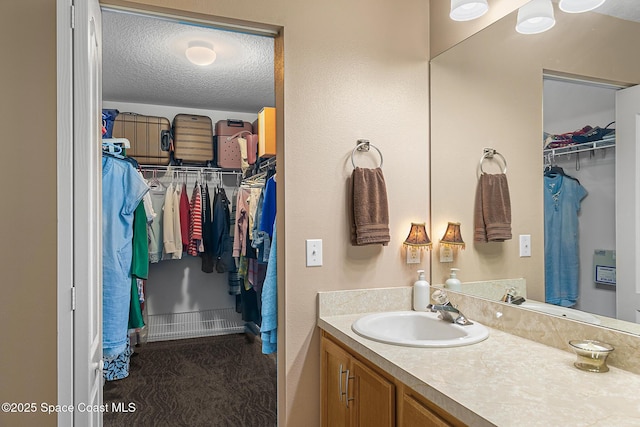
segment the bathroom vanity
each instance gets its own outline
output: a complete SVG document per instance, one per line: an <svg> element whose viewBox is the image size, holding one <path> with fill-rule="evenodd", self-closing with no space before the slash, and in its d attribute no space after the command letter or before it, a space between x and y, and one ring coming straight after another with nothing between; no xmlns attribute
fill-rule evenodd
<svg viewBox="0 0 640 427"><path fill-rule="evenodd" d="M365 358L326 332L323 332L321 346L321 365L322 375L321 406L322 426L327 427L352 426L380 427L396 425L405 426L463 426L464 424L447 412Z"/></svg>
<svg viewBox="0 0 640 427"><path fill-rule="evenodd" d="M467 346L444 348L418 348L387 344L363 338L351 329L351 324L368 312L411 310L411 287L392 288L319 293L318 325L322 331L321 375L322 389L322 426L354 425L381 426L441 425L508 426L572 425L640 426L640 399L631 390L640 390L640 375L612 366L608 373L592 373L579 370L573 366L576 357L569 347L561 349L517 336L489 325L460 306L471 320L483 323L490 328L487 340ZM486 309L484 315L498 317L502 320L512 315L507 306L497 304L500 313ZM542 316L538 313L516 310L520 314ZM564 319L552 320L570 322Z"/></svg>

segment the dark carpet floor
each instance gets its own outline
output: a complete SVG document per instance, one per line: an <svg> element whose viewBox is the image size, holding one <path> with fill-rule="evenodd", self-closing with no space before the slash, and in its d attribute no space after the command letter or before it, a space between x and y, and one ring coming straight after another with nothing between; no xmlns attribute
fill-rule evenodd
<svg viewBox="0 0 640 427"><path fill-rule="evenodd" d="M273 427L277 425L276 414L277 403L275 355L262 355L260 340L250 340L243 334L148 343L136 348L136 354L132 357L129 377L122 380L106 382L104 388L104 402L108 409L103 418L105 427L136 426L170 427L185 426L246 427ZM113 407L134 409L127 412L113 412Z"/></svg>

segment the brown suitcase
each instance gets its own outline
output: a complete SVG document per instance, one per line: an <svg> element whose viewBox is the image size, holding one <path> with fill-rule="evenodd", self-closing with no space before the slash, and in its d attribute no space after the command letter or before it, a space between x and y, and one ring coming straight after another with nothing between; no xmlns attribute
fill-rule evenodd
<svg viewBox="0 0 640 427"><path fill-rule="evenodd" d="M126 150L127 156L135 159L139 164L146 165L168 165L170 160L169 145L170 131L171 127L169 119L163 117L149 116L133 113L126 112L118 114L114 122L112 134L113 138L127 138L130 142L131 147Z"/></svg>
<svg viewBox="0 0 640 427"><path fill-rule="evenodd" d="M257 151L257 146L252 142L254 138L250 137L253 131L253 127L251 123L240 120L229 119L218 121L215 126L214 146L216 147L216 160L218 167L226 169L241 169L241 152L237 135L240 133L247 141L247 147L248 153L252 150ZM255 163L255 154L252 157ZM229 139L232 135L237 137ZM250 153L248 157L251 157Z"/></svg>
<svg viewBox="0 0 640 427"><path fill-rule="evenodd" d="M213 166L214 162L213 141L213 131L212 120L207 116L184 114L177 114L173 121L174 157L175 164L201 164L209 166Z"/></svg>

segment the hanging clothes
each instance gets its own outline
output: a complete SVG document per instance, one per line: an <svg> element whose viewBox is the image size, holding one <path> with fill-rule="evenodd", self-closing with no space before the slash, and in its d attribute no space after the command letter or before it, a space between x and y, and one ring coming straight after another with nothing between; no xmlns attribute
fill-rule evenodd
<svg viewBox="0 0 640 427"><path fill-rule="evenodd" d="M545 262L545 302L567 307L575 306L578 298L579 280L579 255L578 232L579 220L578 215L582 199L587 195L586 189L576 180L558 173L544 176L544 212Z"/></svg>
<svg viewBox="0 0 640 427"><path fill-rule="evenodd" d="M236 293L239 287L241 295L239 309L245 321L253 321L260 326L262 322L262 311L263 303L262 296L264 283L267 272L267 262L270 255L271 239L276 213L276 195L275 168L269 167L264 173L256 171L255 175L245 178L237 194L233 231L233 256L237 261L238 269L237 274L230 275L230 293Z"/></svg>
<svg viewBox="0 0 640 427"><path fill-rule="evenodd" d="M202 206L200 189L200 185L196 183L193 190L191 202L191 207L190 211L191 215L190 222L190 234L189 239L188 254L192 256L198 256L200 243L202 239Z"/></svg>
<svg viewBox="0 0 640 427"><path fill-rule="evenodd" d="M181 239L183 247L183 251L187 251L189 243L190 208L190 204L188 196L187 191L186 183L183 183L180 193L180 213L181 235Z"/></svg>
<svg viewBox="0 0 640 427"><path fill-rule="evenodd" d="M144 209L146 214L146 221L149 225L157 215L153 207L153 204L151 198L150 191L144 195L143 200ZM140 171L138 172L145 182L149 188L150 187L149 182L144 179L144 177Z"/></svg>
<svg viewBox="0 0 640 427"><path fill-rule="evenodd" d="M246 236L248 228L249 200L251 189L249 188L241 187L238 192L236 206L235 226L234 233L233 252L233 256L237 258L246 255Z"/></svg>
<svg viewBox="0 0 640 427"><path fill-rule="evenodd" d="M149 269L148 240L146 217L146 213L144 203L140 203L134 213L133 230L133 248L131 272L131 297L128 328L133 329L145 327L140 302L140 295L138 287L138 279L147 280Z"/></svg>
<svg viewBox="0 0 640 427"><path fill-rule="evenodd" d="M163 260L177 259L181 259L182 255L182 249L180 223L179 210L179 196L177 195L175 186L172 182L167 188L165 196L163 211L164 211L162 227L163 229Z"/></svg>
<svg viewBox="0 0 640 427"><path fill-rule="evenodd" d="M262 316L261 332L262 350L263 354L269 354L277 351L277 320L278 316L277 297L277 239L274 226L271 250L267 267L266 274L262 291L262 308L261 312Z"/></svg>
<svg viewBox="0 0 640 427"><path fill-rule="evenodd" d="M127 334L131 293L131 272L134 213L143 197L150 189L131 164L105 155L102 160L102 181L103 255L103 352L105 360L112 360L125 351L128 338Z"/></svg>
<svg viewBox="0 0 640 427"><path fill-rule="evenodd" d="M262 212L264 200L264 191L262 191L259 196L256 208L256 214L253 225L252 240L252 247L256 249L257 255L257 261L262 264L267 264L269 256L270 242L270 236L265 232L260 230L260 224L262 220Z"/></svg>
<svg viewBox="0 0 640 427"><path fill-rule="evenodd" d="M202 238L204 247L204 251L201 255L202 263L201 270L206 273L211 273L214 271L214 267L216 256L215 254L217 249L215 246L213 226L213 214L210 199L208 184L206 184L202 189Z"/></svg>
<svg viewBox="0 0 640 427"><path fill-rule="evenodd" d="M276 215L276 177L275 175L266 180L265 184L264 195L260 226L260 230L266 232L269 236L273 236L273 228Z"/></svg>
<svg viewBox="0 0 640 427"><path fill-rule="evenodd" d="M231 202L228 198L223 188L217 188L213 203L213 240L216 249L214 253L216 257L216 271L220 273L235 271L236 266L232 256L233 248L233 243L230 235L231 223L230 208Z"/></svg>
<svg viewBox="0 0 640 427"><path fill-rule="evenodd" d="M149 259L151 263L157 263L162 259L163 249L163 237L164 209L163 209L166 193L166 189L161 185L158 182L156 186L152 185L149 192L153 209L156 214L155 218L148 227L149 242L148 245Z"/></svg>

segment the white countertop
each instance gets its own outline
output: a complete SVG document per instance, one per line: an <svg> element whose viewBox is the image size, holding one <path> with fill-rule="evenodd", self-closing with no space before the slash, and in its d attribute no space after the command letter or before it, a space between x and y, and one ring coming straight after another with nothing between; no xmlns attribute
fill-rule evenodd
<svg viewBox="0 0 640 427"><path fill-rule="evenodd" d="M614 367L608 373L592 373L579 370L572 365L576 358L574 354L490 328L489 338L477 344L451 348L418 348L389 345L363 338L351 330L351 324L364 314L321 315L318 320L318 326L379 367L466 423L473 426L617 426L640 426L640 376Z"/></svg>

